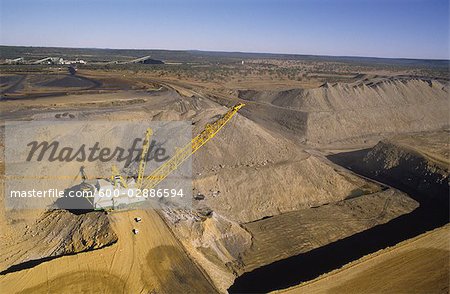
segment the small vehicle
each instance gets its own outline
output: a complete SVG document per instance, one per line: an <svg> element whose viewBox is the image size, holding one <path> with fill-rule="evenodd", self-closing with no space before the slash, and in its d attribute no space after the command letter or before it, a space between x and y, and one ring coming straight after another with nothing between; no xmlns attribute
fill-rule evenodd
<svg viewBox="0 0 450 294"><path fill-rule="evenodd" d="M143 220L139 217L137 217L133 219L137 222L141 222Z"/></svg>
<svg viewBox="0 0 450 294"><path fill-rule="evenodd" d="M139 232L139 230L134 228L132 231L136 236Z"/></svg>
<svg viewBox="0 0 450 294"><path fill-rule="evenodd" d="M69 64L68 69L70 75L75 75L77 71L77 67L74 65L70 65Z"/></svg>

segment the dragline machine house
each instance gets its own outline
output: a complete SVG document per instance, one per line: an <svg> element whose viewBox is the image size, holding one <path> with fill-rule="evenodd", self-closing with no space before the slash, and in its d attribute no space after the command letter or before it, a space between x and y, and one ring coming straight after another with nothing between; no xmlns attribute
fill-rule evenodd
<svg viewBox="0 0 450 294"><path fill-rule="evenodd" d="M147 154L150 144L150 138L152 135L152 130L148 127L143 144L142 153L140 157L138 172L136 179L132 178L127 182L120 174L117 168L113 164L111 180L99 179L95 186L95 191L93 197L89 197L94 209L114 209L127 206L145 201L148 198L140 197L129 197L129 195L135 195L139 190L146 189L148 190L153 189L173 172L191 156L218 133L232 118L244 104L238 103L231 108L222 116L211 124L207 124L203 130L185 146L176 150L175 154L163 164L154 170L149 176L144 176ZM116 194L112 193L113 189Z"/></svg>

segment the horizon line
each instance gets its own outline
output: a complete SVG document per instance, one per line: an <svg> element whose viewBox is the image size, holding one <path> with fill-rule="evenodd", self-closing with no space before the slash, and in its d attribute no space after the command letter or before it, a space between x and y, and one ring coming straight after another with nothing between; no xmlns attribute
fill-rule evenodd
<svg viewBox="0 0 450 294"><path fill-rule="evenodd" d="M320 54L298 53L291 53L269 52L242 51L234 51L214 50L192 49L177 49L155 48L150 49L148 48L126 48L122 47L118 48L104 47L82 47L60 46L53 46L31 45L8 45L0 44L0 46L7 47L19 47L42 48L50 48L73 49L84 49L107 50L133 50L137 51L139 50L143 51L147 50L152 51L158 50L161 51L182 51L186 52L193 51L203 52L220 53L229 53L252 54L282 55L303 56L325 57L348 58L364 58L381 59L404 60L411 60L434 61L445 61L450 62L450 55L448 59L442 58L429 58L407 57L388 57L376 56L354 55L336 55Z"/></svg>

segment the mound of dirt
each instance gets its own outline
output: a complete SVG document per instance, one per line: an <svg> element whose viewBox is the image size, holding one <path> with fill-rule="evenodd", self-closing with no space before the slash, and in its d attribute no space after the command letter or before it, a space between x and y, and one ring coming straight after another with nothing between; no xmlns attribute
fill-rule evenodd
<svg viewBox="0 0 450 294"><path fill-rule="evenodd" d="M195 173L194 188L194 195L200 194L205 196L203 203L215 211L231 220L241 223L249 222L288 211L320 205L345 199L354 191L367 184L366 181L347 173L341 174L318 158L307 153L282 136L270 132L241 115L237 114L230 123L221 130L219 134L194 155L193 169ZM212 121L218 114L226 112L226 108L217 107L206 109L196 117L199 121L196 125L204 126L208 122Z"/></svg>
<svg viewBox="0 0 450 294"><path fill-rule="evenodd" d="M91 87L95 85L96 84L87 79L75 76L66 76L64 77L55 79L38 84L43 87L50 87L69 88L86 88Z"/></svg>
<svg viewBox="0 0 450 294"><path fill-rule="evenodd" d="M308 91L303 89L289 89L291 90L275 91L266 91L246 90L242 90L238 92L238 97L245 100L250 101L255 101L263 103L273 104L274 105L288 108L301 109L306 98L308 94Z"/></svg>
<svg viewBox="0 0 450 294"><path fill-rule="evenodd" d="M416 194L427 198L444 199L448 202L449 186L449 166L450 162L449 153L449 131L436 132L407 135L402 135L381 141L377 145L370 149L365 151L334 155L329 157L334 161L342 165L349 166L362 172L367 175L400 188L406 191L412 191Z"/></svg>
<svg viewBox="0 0 450 294"><path fill-rule="evenodd" d="M235 276L233 269L241 267L241 257L243 253L249 249L252 243L252 236L243 228L237 223L229 220L210 210L203 207L202 209L196 210L175 210L169 209L164 211L164 215L169 221L186 249L208 273L217 288L224 292L233 283Z"/></svg>
<svg viewBox="0 0 450 294"><path fill-rule="evenodd" d="M80 215L75 215L65 210L55 210L44 213L33 225L26 226L23 234L18 233L14 236L10 236L6 242L1 242L0 269L5 273L30 267L55 257L70 254L97 249L113 244L117 241L117 237L111 228L109 221L105 213L99 212L93 212Z"/></svg>
<svg viewBox="0 0 450 294"><path fill-rule="evenodd" d="M291 126L291 133L304 137L310 144L328 144L351 140L363 140L367 137L376 136L382 133L396 133L416 131L436 130L448 125L449 100L448 85L439 82L414 79L404 80L388 79L375 83L353 85L337 83L332 85L327 83L318 88L312 89L296 89L281 91L260 91L246 90L238 92L238 96L242 99L255 102L261 105L268 105L279 114L281 108L286 110L280 113L283 117L286 112L291 113L295 111L302 113L307 117L305 125L300 124L298 128ZM278 121L283 119L278 115L272 114L269 121L284 125ZM256 107L253 111L257 111Z"/></svg>

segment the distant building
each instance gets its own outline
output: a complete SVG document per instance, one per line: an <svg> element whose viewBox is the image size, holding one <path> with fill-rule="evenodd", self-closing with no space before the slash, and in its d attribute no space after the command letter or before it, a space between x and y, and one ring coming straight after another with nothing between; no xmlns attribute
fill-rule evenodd
<svg viewBox="0 0 450 294"><path fill-rule="evenodd" d="M86 64L86 61L79 59L75 59L77 60L63 60L63 63L62 64L70 65L71 64Z"/></svg>
<svg viewBox="0 0 450 294"><path fill-rule="evenodd" d="M20 57L19 58L11 59L6 59L5 62L7 64L21 64L25 63L25 62L24 58Z"/></svg>
<svg viewBox="0 0 450 294"><path fill-rule="evenodd" d="M164 64L164 62L160 60L153 59L149 56L144 56L146 57L143 57L126 62L122 62L125 64L133 63L150 64Z"/></svg>
<svg viewBox="0 0 450 294"><path fill-rule="evenodd" d="M47 57L33 62L30 64L54 64L52 65L59 64L64 64L64 59L60 57Z"/></svg>

